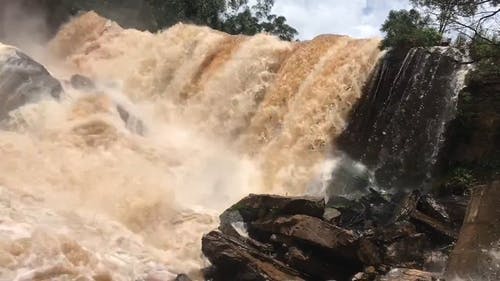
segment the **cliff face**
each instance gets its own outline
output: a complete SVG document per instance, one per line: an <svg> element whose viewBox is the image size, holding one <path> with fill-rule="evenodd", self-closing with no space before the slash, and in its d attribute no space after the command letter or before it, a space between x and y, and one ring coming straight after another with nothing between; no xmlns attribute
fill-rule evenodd
<svg viewBox="0 0 500 281"><path fill-rule="evenodd" d="M455 49L448 47L437 47L433 48L414 48L405 55L390 53L382 60L370 83L366 87L364 96L352 115L349 125L338 141L340 148L355 160L367 165L370 170L374 171L377 184L386 189L411 189L429 186L438 161L438 155L443 143L447 124L455 117L457 95L462 89L467 66L461 63L461 56Z"/></svg>
<svg viewBox="0 0 500 281"><path fill-rule="evenodd" d="M460 96L458 103L457 117L451 122L446 135L446 141L440 156L440 173L445 174L459 167L468 169L481 181L487 181L491 178L498 177L500 168L500 77L493 75L488 75L479 77L475 75L471 75L466 87Z"/></svg>

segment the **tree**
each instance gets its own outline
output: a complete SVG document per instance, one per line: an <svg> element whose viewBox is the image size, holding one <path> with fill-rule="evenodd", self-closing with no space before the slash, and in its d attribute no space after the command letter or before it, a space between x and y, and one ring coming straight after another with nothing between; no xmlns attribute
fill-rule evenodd
<svg viewBox="0 0 500 281"><path fill-rule="evenodd" d="M477 3L485 1L479 0L411 0L412 3L417 7L425 10L426 13L434 16L438 24L438 32L443 35L447 30L447 28L452 22L457 20L458 17L465 16L469 16L473 14L477 9Z"/></svg>
<svg viewBox="0 0 500 281"><path fill-rule="evenodd" d="M381 47L383 49L391 47L398 49L406 50L413 47L422 46L431 46L439 44L441 36L436 30L429 26L430 18L421 16L418 11L413 9L409 11L406 10L392 11L391 10L388 17L382 26L381 31L386 33L386 37L382 40Z"/></svg>
<svg viewBox="0 0 500 281"><path fill-rule="evenodd" d="M233 5L233 11L239 10L239 12L233 13L226 13L226 19L223 25L223 31L232 34L242 34L253 35L260 32L266 32L277 36L284 40L292 41L298 33L297 30L287 24L285 17L271 14L272 7L274 6L274 0L260 0L252 7L248 6L248 2L244 0L239 1L240 6L236 8Z"/></svg>
<svg viewBox="0 0 500 281"><path fill-rule="evenodd" d="M173 25L180 21L203 25L207 25L213 27L221 27L221 22L220 15L226 11L226 0L212 0L208 1L204 0L146 0L151 6L158 25L160 28L172 26Z"/></svg>
<svg viewBox="0 0 500 281"><path fill-rule="evenodd" d="M285 17L271 14L272 7L274 6L274 0L258 0L255 5L249 6L248 0L147 0L155 12L153 12L160 28L168 27L178 22L184 22L210 26L211 27L232 34L238 34L253 35L263 31L278 36L284 40L293 40L298 33L295 29L288 25Z"/></svg>
<svg viewBox="0 0 500 281"><path fill-rule="evenodd" d="M471 38L480 36L483 40L495 33L500 32L499 25L495 20L497 20L496 16L500 14L500 8L495 8L500 4L500 0L411 0L415 7L425 13L433 17L440 34L451 33L459 33L467 36ZM488 30L493 27L492 32L485 32L486 26ZM492 25L488 22L493 22Z"/></svg>
<svg viewBox="0 0 500 281"><path fill-rule="evenodd" d="M445 34L456 37L455 46L460 47L464 46L469 52L471 58L478 66L473 76L478 79L492 75L500 75L500 6L500 0L411 0L415 7L432 16L440 34Z"/></svg>

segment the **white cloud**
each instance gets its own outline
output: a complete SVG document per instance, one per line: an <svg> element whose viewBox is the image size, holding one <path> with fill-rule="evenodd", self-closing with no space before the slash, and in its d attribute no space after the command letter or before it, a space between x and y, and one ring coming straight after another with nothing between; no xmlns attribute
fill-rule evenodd
<svg viewBox="0 0 500 281"><path fill-rule="evenodd" d="M285 16L289 24L294 27L299 31L299 38L304 40L311 39L321 34L341 34L348 35L359 38L372 37L381 35L379 29L391 9L400 9L409 8L408 0L275 0L274 13Z"/></svg>

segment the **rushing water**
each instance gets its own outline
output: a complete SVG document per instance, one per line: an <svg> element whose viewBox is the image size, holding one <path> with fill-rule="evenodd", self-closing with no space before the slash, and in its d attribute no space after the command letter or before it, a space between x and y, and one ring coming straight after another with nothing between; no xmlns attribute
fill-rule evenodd
<svg viewBox="0 0 500 281"><path fill-rule="evenodd" d="M347 115L361 95L361 89L380 57L377 39L357 40L342 36L325 35L308 42L289 43L264 34L251 37L232 36L203 27L179 24L158 34L125 29L91 12L67 23L47 47L47 51L37 58L63 83L64 91L59 100L47 99L26 105L10 112L9 130L0 131L0 211L2 219L0 230L0 280L7 280L90 280L100 276L101 280L140 280L148 275L169 279L182 271L200 279L199 269L205 264L200 249L201 235L217 225L216 214L248 193L302 194L309 183L319 175L333 139L345 128ZM81 90L74 89L68 81L75 72L90 77L97 86ZM124 124L116 105L133 117ZM142 129L135 130L139 121Z"/></svg>

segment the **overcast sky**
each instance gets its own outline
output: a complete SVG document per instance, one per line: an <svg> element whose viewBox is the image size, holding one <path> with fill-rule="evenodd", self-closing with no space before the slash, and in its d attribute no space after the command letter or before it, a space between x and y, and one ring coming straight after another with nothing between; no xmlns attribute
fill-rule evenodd
<svg viewBox="0 0 500 281"><path fill-rule="evenodd" d="M275 6L273 12L286 17L289 24L294 27L299 31L299 38L303 40L311 39L320 34L340 34L349 35L355 37L371 37L380 35L380 27L391 9L401 9L409 7L409 0L275 0Z"/></svg>

